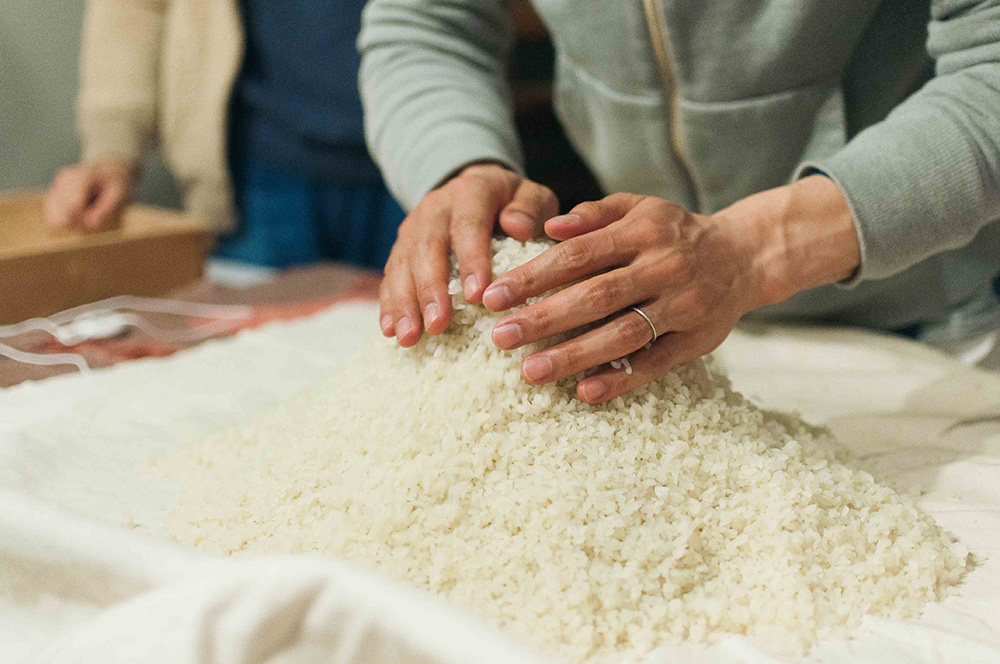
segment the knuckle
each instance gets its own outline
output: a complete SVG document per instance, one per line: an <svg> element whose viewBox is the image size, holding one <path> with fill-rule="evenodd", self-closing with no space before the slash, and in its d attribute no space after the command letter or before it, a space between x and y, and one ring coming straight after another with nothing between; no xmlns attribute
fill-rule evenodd
<svg viewBox="0 0 1000 664"><path fill-rule="evenodd" d="M476 218L469 215L461 215L452 218L452 228L456 234L468 235L472 232L476 231L483 226Z"/></svg>
<svg viewBox="0 0 1000 664"><path fill-rule="evenodd" d="M485 274L487 280L492 270L492 265L488 255L488 249L481 253L477 253L459 261L459 268L463 275L474 274L478 275Z"/></svg>
<svg viewBox="0 0 1000 664"><path fill-rule="evenodd" d="M582 218L590 218L599 217L601 213L601 207L598 203L591 201L586 201L579 204L573 208L572 212Z"/></svg>
<svg viewBox="0 0 1000 664"><path fill-rule="evenodd" d="M647 216L643 218L642 230L649 242L654 243L668 242L670 238L667 225L663 220L653 216Z"/></svg>
<svg viewBox="0 0 1000 664"><path fill-rule="evenodd" d="M627 347L637 347L642 345L649 341L651 336L651 331L649 326L643 318L633 312L629 312L634 315L627 315L619 316L615 322L615 334Z"/></svg>
<svg viewBox="0 0 1000 664"><path fill-rule="evenodd" d="M678 252L673 252L665 258L662 267L670 275L672 283L690 283L694 277L694 267L692 262L684 253Z"/></svg>
<svg viewBox="0 0 1000 664"><path fill-rule="evenodd" d="M670 238L665 223L654 215L647 214L642 216L636 221L634 230L637 239L646 246L668 243Z"/></svg>
<svg viewBox="0 0 1000 664"><path fill-rule="evenodd" d="M685 309L688 316L693 319L703 319L709 312L709 307L703 295L697 291L690 291L687 296L687 300L685 304Z"/></svg>
<svg viewBox="0 0 1000 664"><path fill-rule="evenodd" d="M435 301L438 288L438 284L434 281L430 279L420 279L416 284L416 289L417 299L422 303L427 303Z"/></svg>
<svg viewBox="0 0 1000 664"><path fill-rule="evenodd" d="M440 253L442 244L440 239L436 236L424 234L416 243L416 248L424 260L429 260L436 256Z"/></svg>
<svg viewBox="0 0 1000 664"><path fill-rule="evenodd" d="M587 243L572 239L558 245L559 249L559 255L558 259L562 267L573 272L584 270L591 264L593 253L590 247Z"/></svg>
<svg viewBox="0 0 1000 664"><path fill-rule="evenodd" d="M461 195L481 195L485 192L491 191L498 186L503 186L502 181L498 182L490 173L475 170L465 172L461 175L453 180L454 184L454 190Z"/></svg>
<svg viewBox="0 0 1000 664"><path fill-rule="evenodd" d="M522 292L531 290L532 286L536 281L537 270L530 261L514 269L506 274L504 278L509 284L512 292Z"/></svg>
<svg viewBox="0 0 1000 664"><path fill-rule="evenodd" d="M569 345L564 348L552 352L551 357L555 371L560 374L568 373L572 373L580 369L583 358L583 354L580 348L575 345Z"/></svg>
<svg viewBox="0 0 1000 664"><path fill-rule="evenodd" d="M422 216L432 212L440 207L442 198L447 194L440 189L436 189L429 192L420 200L404 221L405 222L417 216Z"/></svg>
<svg viewBox="0 0 1000 664"><path fill-rule="evenodd" d="M555 198L555 194L549 187L542 184L527 180L526 179L525 185L528 192L538 201L544 201Z"/></svg>
<svg viewBox="0 0 1000 664"><path fill-rule="evenodd" d="M404 249L404 245L397 238L397 240L392 247L384 269L385 278L382 280L384 281L398 269Z"/></svg>
<svg viewBox="0 0 1000 664"><path fill-rule="evenodd" d="M589 303L595 307L601 309L607 314L622 308L628 299L630 290L629 281L623 277L606 277L596 281L590 286Z"/></svg>
<svg viewBox="0 0 1000 664"><path fill-rule="evenodd" d="M397 240L396 247L400 246L400 242L406 243L411 239L417 231L419 226L419 220L418 213L415 212L404 219L398 228L397 233Z"/></svg>
<svg viewBox="0 0 1000 664"><path fill-rule="evenodd" d="M603 311L617 309L622 296L622 288L619 282L613 279L603 279L591 284L585 291L584 295L586 304L594 309Z"/></svg>
<svg viewBox="0 0 1000 664"><path fill-rule="evenodd" d="M473 173L466 172L450 180L446 186L439 190L442 195L455 196L463 195L475 186L478 176Z"/></svg>
<svg viewBox="0 0 1000 664"><path fill-rule="evenodd" d="M708 317L711 312L710 308L703 298L698 297L690 304L688 314L692 320L702 320Z"/></svg>
<svg viewBox="0 0 1000 664"><path fill-rule="evenodd" d="M437 189L429 193L421 200L413 211L408 215L408 219L412 218L416 222L420 220L431 219L441 215L450 208L451 204L452 195L450 190Z"/></svg>
<svg viewBox="0 0 1000 664"><path fill-rule="evenodd" d="M704 318L710 313L708 304L699 292L691 290L679 296L672 301L668 307L670 315L692 324Z"/></svg>
<svg viewBox="0 0 1000 664"><path fill-rule="evenodd" d="M549 336L557 331L557 317L554 311L543 301L534 307L530 317L526 317L519 321L529 338L543 338Z"/></svg>
<svg viewBox="0 0 1000 664"><path fill-rule="evenodd" d="M618 371L607 374L603 379L607 382L608 392L604 399L614 398L622 395L637 387L643 382L634 371L632 375L627 374L623 371Z"/></svg>

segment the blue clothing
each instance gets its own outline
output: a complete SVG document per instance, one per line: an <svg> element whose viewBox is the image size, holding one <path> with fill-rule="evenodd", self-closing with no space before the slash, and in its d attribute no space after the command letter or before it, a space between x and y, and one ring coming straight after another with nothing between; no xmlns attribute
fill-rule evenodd
<svg viewBox="0 0 1000 664"><path fill-rule="evenodd" d="M216 248L216 256L274 267L284 267L324 260L338 260L373 269L382 269L387 259L404 213L381 182L335 182L304 176L251 155L236 153L231 156L231 167L240 229L234 234L221 238Z"/></svg>
<svg viewBox="0 0 1000 664"><path fill-rule="evenodd" d="M365 0L296 0L292 2L269 0L240 0L246 37L244 62L232 93L230 128L231 140L241 144L250 153L308 177L333 181L378 182L381 176L365 147L361 104L357 84L360 58L355 45Z"/></svg>
<svg viewBox="0 0 1000 664"><path fill-rule="evenodd" d="M359 57L355 45L364 1L298 0L289 3L270 0L240 0L246 37L245 59L232 93L229 124L230 164L240 230L220 240L215 253L221 257L275 267L284 267L324 260L338 260L378 270L384 266L404 213L386 189L380 175L365 146L362 109L357 87Z"/></svg>

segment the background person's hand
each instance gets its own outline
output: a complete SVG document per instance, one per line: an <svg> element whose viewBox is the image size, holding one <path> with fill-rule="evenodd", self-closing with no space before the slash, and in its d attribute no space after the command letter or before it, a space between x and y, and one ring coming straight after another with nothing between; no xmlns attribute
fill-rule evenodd
<svg viewBox="0 0 1000 664"><path fill-rule="evenodd" d="M723 341L741 317L754 308L785 299L800 290L845 278L860 264L860 247L848 206L836 186L824 176L811 176L794 184L757 194L711 216L695 214L660 198L621 193L575 207L569 214L548 220L544 230L559 243L531 261L503 275L484 292L484 306L498 312L524 303L527 299L575 281L581 281L497 322L492 337L499 348L513 349L574 328L609 319L588 332L526 358L521 371L530 383L544 383L564 378L628 355L632 371L604 370L579 382L577 396L590 403L606 402L664 374L674 366L711 352ZM638 306L649 316L660 336L653 342L650 324L629 306Z"/></svg>
<svg viewBox="0 0 1000 664"><path fill-rule="evenodd" d="M558 213L558 202L551 190L496 164L479 164L467 167L443 185L426 195L400 226L398 237L387 263L380 291L380 326L385 337L396 335L399 344L405 347L415 345L425 329L429 334L439 334L449 325L451 314L451 298L448 293L449 259L452 252L456 255L465 298L470 302L479 302L486 287L492 279L490 241L497 222L506 234L523 241L540 235L545 221Z"/></svg>
<svg viewBox="0 0 1000 664"><path fill-rule="evenodd" d="M107 160L65 167L59 171L46 195L44 207L44 218L46 226L53 230L71 230L96 231L115 228L121 224L121 214L131 198L134 179L134 168L129 162L118 160Z"/></svg>

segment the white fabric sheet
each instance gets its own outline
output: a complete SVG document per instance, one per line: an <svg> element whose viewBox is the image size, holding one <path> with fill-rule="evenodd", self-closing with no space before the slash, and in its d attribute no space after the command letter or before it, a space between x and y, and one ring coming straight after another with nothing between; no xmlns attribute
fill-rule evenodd
<svg viewBox="0 0 1000 664"><path fill-rule="evenodd" d="M372 305L341 306L300 322L276 324L164 359L143 360L82 376L66 376L0 391L0 662L385 662L541 662L523 648L423 594L359 572L335 560L313 557L223 560L178 548L166 541L163 520L176 488L143 475L144 460L171 451L185 440L226 426L317 381L355 350L375 325ZM975 566L957 592L913 621L868 620L853 640L820 644L808 658L815 662L1000 662L1000 376L968 368L917 344L857 331L748 327L734 333L717 354L738 388L768 407L801 410L810 420L825 422L869 465L901 486L924 492L922 506L974 553ZM705 653L695 648L668 648L654 654L651 661L778 662L746 640L733 638Z"/></svg>

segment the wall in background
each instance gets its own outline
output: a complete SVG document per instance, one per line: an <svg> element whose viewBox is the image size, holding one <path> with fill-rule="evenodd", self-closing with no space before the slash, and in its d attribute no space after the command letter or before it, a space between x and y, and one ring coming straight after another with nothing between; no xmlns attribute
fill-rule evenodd
<svg viewBox="0 0 1000 664"><path fill-rule="evenodd" d="M75 128L75 104L79 48L79 35L85 0L1 0L0 5L0 191L47 187L58 168L76 161L79 151ZM152 156L138 196L139 200L175 207L179 204L176 188L157 158Z"/></svg>

